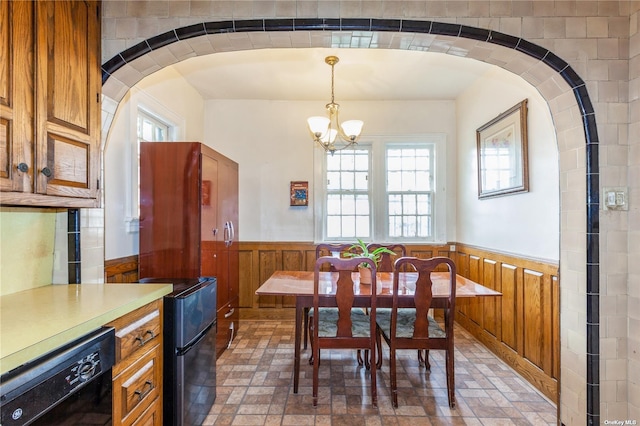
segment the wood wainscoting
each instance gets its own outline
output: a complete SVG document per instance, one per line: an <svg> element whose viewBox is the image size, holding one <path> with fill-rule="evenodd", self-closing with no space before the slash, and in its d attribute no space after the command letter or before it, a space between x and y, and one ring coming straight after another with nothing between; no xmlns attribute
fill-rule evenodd
<svg viewBox="0 0 640 426"><path fill-rule="evenodd" d="M503 297L469 300L457 299L456 321L553 401L557 404L559 399L560 357L559 291L558 264L501 254L475 247L457 244L454 258L459 274L502 293Z"/></svg>
<svg viewBox="0 0 640 426"><path fill-rule="evenodd" d="M138 282L138 254L117 259L105 260L104 267L105 283L133 283Z"/></svg>
<svg viewBox="0 0 640 426"><path fill-rule="evenodd" d="M503 297L469 300L457 300L456 321L505 362L517 371L551 400L557 404L560 372L559 280L557 263L528 259L461 244L450 243L446 245L407 245L408 255L424 258L439 256L452 257L456 263L459 274L501 292ZM270 319L293 320L295 303L294 297L256 296L255 291L275 270L313 270L315 259L315 244L308 242L239 242L240 283L239 293L240 319ZM105 261L105 282L137 282L137 255ZM448 251L453 244L455 252Z"/></svg>

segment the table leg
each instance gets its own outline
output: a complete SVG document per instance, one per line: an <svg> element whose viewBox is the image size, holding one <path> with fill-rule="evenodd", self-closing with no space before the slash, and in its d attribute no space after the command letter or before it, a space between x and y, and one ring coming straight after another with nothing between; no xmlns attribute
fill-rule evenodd
<svg viewBox="0 0 640 426"><path fill-rule="evenodd" d="M301 341L301 327L303 311L304 308L297 301L296 305L295 322L294 364L294 386L293 393L296 394L298 393L300 366L301 351L300 347Z"/></svg>

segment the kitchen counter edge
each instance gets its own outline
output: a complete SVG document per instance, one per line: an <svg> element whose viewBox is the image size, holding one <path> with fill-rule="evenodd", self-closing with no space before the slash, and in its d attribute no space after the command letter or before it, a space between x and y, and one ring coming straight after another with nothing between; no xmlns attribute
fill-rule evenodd
<svg viewBox="0 0 640 426"><path fill-rule="evenodd" d="M39 357L108 323L172 292L173 284L70 284L68 285L49 285L6 295L0 297L0 374L4 374L29 361Z"/></svg>

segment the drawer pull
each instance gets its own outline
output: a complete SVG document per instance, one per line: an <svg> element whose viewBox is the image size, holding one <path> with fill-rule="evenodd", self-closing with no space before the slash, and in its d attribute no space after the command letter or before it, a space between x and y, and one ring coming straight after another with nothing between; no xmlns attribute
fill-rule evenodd
<svg viewBox="0 0 640 426"><path fill-rule="evenodd" d="M234 313L235 312L235 308L233 308L228 312L226 313L224 317L227 318L231 317Z"/></svg>
<svg viewBox="0 0 640 426"><path fill-rule="evenodd" d="M150 381L146 381L141 392L141 390L137 390L133 393L138 396L138 400L141 401L152 391L154 390L154 387L152 382ZM146 388L147 388L147 390L143 390Z"/></svg>
<svg viewBox="0 0 640 426"><path fill-rule="evenodd" d="M150 341L155 338L155 335L153 331L151 330L147 330L143 337L136 337L136 339L135 340L139 342L139 346L141 347L143 346ZM150 337L147 339L142 338L148 334L150 334Z"/></svg>

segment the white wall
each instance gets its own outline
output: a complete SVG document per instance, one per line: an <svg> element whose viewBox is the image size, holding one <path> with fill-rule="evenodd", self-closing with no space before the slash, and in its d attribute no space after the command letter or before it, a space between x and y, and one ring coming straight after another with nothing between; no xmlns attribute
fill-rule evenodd
<svg viewBox="0 0 640 426"><path fill-rule="evenodd" d="M369 136L394 136L444 134L447 142L446 217L445 231L438 236L440 242L455 241L525 256L551 260L559 260L559 208L558 153L552 121L546 105L536 90L519 78L501 69L494 69L455 101L341 102L342 119L360 118L365 121L363 141ZM119 105L107 141L105 152L105 259L113 259L138 253L138 233L127 232L127 217L131 216L132 202L127 196L134 181L130 167L135 130L135 114L140 103L181 125L185 132L176 139L201 141L240 164L240 214L239 239L243 241L314 241L314 148L306 124L306 117L323 113L323 102L313 101L213 100L205 101L169 67L139 83ZM529 158L530 192L480 201L477 197L477 167L475 129L525 98L529 98ZM289 207L289 183L294 180L308 181L311 189L309 207Z"/></svg>
<svg viewBox="0 0 640 426"><path fill-rule="evenodd" d="M240 220L239 239L243 241L314 241L314 152L315 146L306 127L307 117L324 113L324 103L320 101L304 102L245 100L230 101L211 100L205 102L205 143L225 155L239 163L240 173ZM357 118L362 119L365 123L361 142L365 142L368 136L384 136L423 135L443 132L449 145L455 141L455 101L389 101L385 102L341 102L342 120ZM309 207L289 207L289 181L309 181L310 194ZM451 147L448 158L448 172L447 187L456 188L455 148ZM448 191L447 196L447 212L455 217L455 191ZM450 221L441 236L444 241L452 239L454 221Z"/></svg>
<svg viewBox="0 0 640 426"><path fill-rule="evenodd" d="M132 189L137 187L137 174L133 166L137 155L136 116L139 107L170 122L178 129L173 140L203 141L203 120L204 102L201 96L176 72L169 67L145 78L134 87L118 105L110 131L107 137L104 151L105 211L105 260L139 254L137 223L131 220L136 215L135 194Z"/></svg>
<svg viewBox="0 0 640 426"><path fill-rule="evenodd" d="M558 149L552 119L546 103L535 89L517 76L497 68L488 72L457 99L458 169L458 211L456 229L458 242L520 255L555 261L559 261L559 176ZM477 176L476 129L526 98L528 99L528 146L529 168L529 192L480 200L478 198Z"/></svg>

